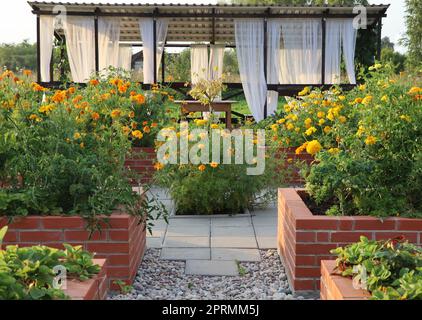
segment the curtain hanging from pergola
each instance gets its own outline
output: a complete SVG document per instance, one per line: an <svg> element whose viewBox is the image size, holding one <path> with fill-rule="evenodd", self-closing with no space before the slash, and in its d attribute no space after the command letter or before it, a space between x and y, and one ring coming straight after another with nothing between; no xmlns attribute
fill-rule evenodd
<svg viewBox="0 0 422 320"><path fill-rule="evenodd" d="M49 82L52 80L50 76L50 66L54 41L55 17L53 16L40 16L40 27L42 31L40 35L40 55L41 71L40 69L41 77L41 81L45 82Z"/></svg>

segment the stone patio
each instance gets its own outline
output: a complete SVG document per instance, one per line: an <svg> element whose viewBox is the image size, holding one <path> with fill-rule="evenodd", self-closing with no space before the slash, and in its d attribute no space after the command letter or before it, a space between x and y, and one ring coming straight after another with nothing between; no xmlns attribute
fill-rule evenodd
<svg viewBox="0 0 422 320"><path fill-rule="evenodd" d="M147 248L161 249L160 259L165 260L186 261L185 273L194 275L215 276L235 276L239 274L238 262L261 262L260 250L276 249L277 217L277 211L275 206L268 209L235 216L171 216L168 224L163 220L156 221L152 234L147 236ZM174 206L167 192L161 189L152 190L156 198L163 202L169 211L173 211Z"/></svg>

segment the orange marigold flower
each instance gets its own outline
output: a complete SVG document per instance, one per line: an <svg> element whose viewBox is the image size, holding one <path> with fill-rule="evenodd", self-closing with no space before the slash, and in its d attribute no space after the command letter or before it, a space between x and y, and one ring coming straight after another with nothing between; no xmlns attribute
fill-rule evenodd
<svg viewBox="0 0 422 320"><path fill-rule="evenodd" d="M140 94L133 96L131 98L132 101L137 103L137 104L141 105L145 104L145 102L146 100L144 95Z"/></svg>
<svg viewBox="0 0 422 320"><path fill-rule="evenodd" d="M151 128L155 128L159 125L156 123L152 123L151 126Z"/></svg>
<svg viewBox="0 0 422 320"><path fill-rule="evenodd" d="M95 79L90 80L90 85L95 86L97 86L99 84L99 80Z"/></svg>
<svg viewBox="0 0 422 320"><path fill-rule="evenodd" d="M143 129L144 133L148 134L152 131L151 130L149 126L145 126Z"/></svg>
<svg viewBox="0 0 422 320"><path fill-rule="evenodd" d="M111 113L111 117L114 118L120 117L121 115L121 110L119 109L114 109Z"/></svg>
<svg viewBox="0 0 422 320"><path fill-rule="evenodd" d="M198 168L198 170L202 172L206 170L206 166L202 164L202 166L201 164Z"/></svg>
<svg viewBox="0 0 422 320"><path fill-rule="evenodd" d="M53 102L58 103L59 103L63 102L66 98L67 93L66 91L62 91L58 90L60 91L56 91L52 98L51 98Z"/></svg>
<svg viewBox="0 0 422 320"><path fill-rule="evenodd" d="M134 118L135 116L135 112L133 111L132 110L129 114L129 118Z"/></svg>
<svg viewBox="0 0 422 320"><path fill-rule="evenodd" d="M95 112L94 111L91 115L91 118L95 121L97 121L100 117L99 113Z"/></svg>
<svg viewBox="0 0 422 320"><path fill-rule="evenodd" d="M162 163L158 162L154 165L155 170L158 171L162 170L164 167L164 165Z"/></svg>
<svg viewBox="0 0 422 320"><path fill-rule="evenodd" d="M217 168L219 164L215 162L213 162L209 165L213 168Z"/></svg>
<svg viewBox="0 0 422 320"><path fill-rule="evenodd" d="M31 70L23 70L23 75L27 76L31 76L33 74Z"/></svg>

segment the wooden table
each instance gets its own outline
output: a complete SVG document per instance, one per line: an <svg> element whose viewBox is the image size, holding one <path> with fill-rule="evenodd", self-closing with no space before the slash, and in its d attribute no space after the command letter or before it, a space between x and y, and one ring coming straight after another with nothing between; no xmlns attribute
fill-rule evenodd
<svg viewBox="0 0 422 320"><path fill-rule="evenodd" d="M226 129L232 130L232 104L237 103L237 101L226 100L224 101L216 101L212 103L213 111L218 112L225 112L226 116L225 118L226 124ZM181 105L181 114L184 115L188 114L192 112L209 112L209 107L200 103L200 102L192 100L186 100L184 101L176 101L174 102Z"/></svg>

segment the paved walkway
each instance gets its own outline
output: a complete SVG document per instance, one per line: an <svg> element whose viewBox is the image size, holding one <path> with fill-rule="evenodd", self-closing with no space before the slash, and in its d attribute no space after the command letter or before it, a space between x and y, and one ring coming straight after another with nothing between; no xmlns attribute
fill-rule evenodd
<svg viewBox="0 0 422 320"><path fill-rule="evenodd" d="M239 274L238 262L258 262L262 259L259 250L276 249L277 211L275 206L266 210L255 211L251 213L232 217L228 216L219 216L171 217L168 225L162 220L155 222L152 235L148 234L147 247L161 250L160 260L179 260L186 261L185 274L216 276L235 276ZM165 204L170 211L174 208L172 201L164 190L153 190L154 194Z"/></svg>

